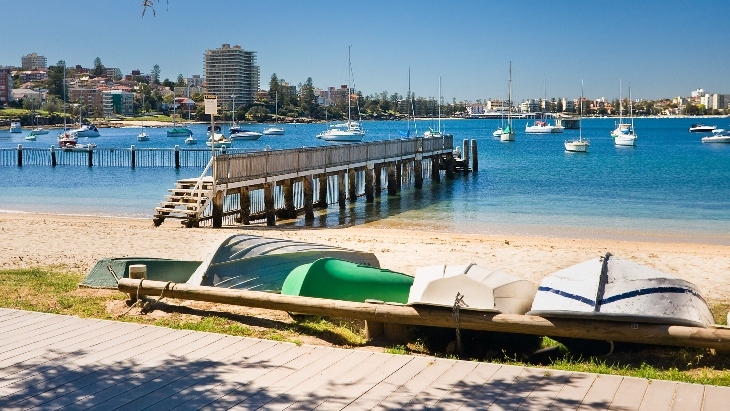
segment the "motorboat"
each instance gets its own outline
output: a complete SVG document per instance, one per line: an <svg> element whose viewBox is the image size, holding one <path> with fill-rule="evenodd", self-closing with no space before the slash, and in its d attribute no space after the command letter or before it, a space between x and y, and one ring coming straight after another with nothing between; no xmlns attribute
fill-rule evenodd
<svg viewBox="0 0 730 411"><path fill-rule="evenodd" d="M143 130L138 134L137 139L139 141L149 141L150 139L149 135Z"/></svg>
<svg viewBox="0 0 730 411"><path fill-rule="evenodd" d="M549 318L551 317L617 321L636 323L650 323L687 326L706 327L714 324L713 316L704 299L695 285L678 277L626 260L620 259L608 253L604 256L589 260L556 272L544 278L539 285L531 310L527 314Z"/></svg>
<svg viewBox="0 0 730 411"><path fill-rule="evenodd" d="M263 130L263 134L266 135L283 135L285 134L285 130L281 127L276 126L272 126Z"/></svg>
<svg viewBox="0 0 730 411"><path fill-rule="evenodd" d="M228 139L222 134L215 133L213 139L209 138L206 142L206 146L217 148L228 147L232 145L232 140Z"/></svg>
<svg viewBox="0 0 730 411"><path fill-rule="evenodd" d="M68 131L60 133L57 141L60 148L71 148L77 146L77 137L73 134Z"/></svg>
<svg viewBox="0 0 730 411"><path fill-rule="evenodd" d="M214 245L205 259L188 280L188 284L259 291L280 292L287 277L291 271L302 265L312 263L322 258L329 257L377 268L381 266L375 254L340 247L242 234L233 235Z"/></svg>
<svg viewBox="0 0 730 411"><path fill-rule="evenodd" d="M553 126L544 121L536 120L533 125L526 125L525 133L532 134L542 134L553 133Z"/></svg>
<svg viewBox="0 0 730 411"><path fill-rule="evenodd" d="M364 137L365 133L358 122L352 121L351 109L352 91L350 86L351 80L351 72L350 49L348 46L348 79L347 90L348 112L348 121L344 123L332 125L326 130L321 132L317 135L317 138L327 141L344 142L360 142Z"/></svg>
<svg viewBox="0 0 730 411"><path fill-rule="evenodd" d="M637 138L637 137L633 132L630 134L621 135L614 137L614 142L616 146L635 146L635 142Z"/></svg>
<svg viewBox="0 0 730 411"><path fill-rule="evenodd" d="M262 133L257 132L243 129L239 127L231 127L230 134L230 139L232 140L236 139L243 140L256 140L261 139Z"/></svg>
<svg viewBox="0 0 730 411"><path fill-rule="evenodd" d="M589 145L589 141L585 139L582 139L582 127L579 131L579 138L572 140L565 140L564 145L565 151L570 152L587 152ZM582 122L583 106L583 83L582 81L581 90L581 100L580 115L580 119Z"/></svg>
<svg viewBox="0 0 730 411"><path fill-rule="evenodd" d="M554 133L563 133L563 132L565 128L562 124L562 119L558 118L555 119L555 124L552 126L553 128L551 132Z"/></svg>
<svg viewBox="0 0 730 411"><path fill-rule="evenodd" d="M512 68L510 60L509 71L508 96L507 119L507 123L505 127L504 127L500 136L500 141L505 142L511 142L515 140L515 133L512 124L511 114L512 104L511 98L512 86Z"/></svg>
<svg viewBox="0 0 730 411"><path fill-rule="evenodd" d="M623 108L622 107L621 90L620 93L620 106L619 110L620 118L616 128L610 133L614 140L615 145L620 146L634 146L635 142L638 137L634 132L633 109L633 105L631 97L631 90L629 85L629 111L630 123L623 123L622 112Z"/></svg>
<svg viewBox="0 0 730 411"><path fill-rule="evenodd" d="M418 268L416 272L408 298L408 305L426 305L448 307L454 307L456 303L462 309L513 314L524 314L531 309L537 288L532 282L497 270L490 269L473 264L465 265L438 265Z"/></svg>
<svg viewBox="0 0 730 411"><path fill-rule="evenodd" d="M31 133L37 136L40 135L44 135L49 133L49 130L42 127L37 127L32 130Z"/></svg>
<svg viewBox="0 0 730 411"><path fill-rule="evenodd" d="M713 135L712 136L704 137L701 139L702 143L730 143L730 131L726 131L728 132L717 133L713 133Z"/></svg>
<svg viewBox="0 0 730 411"><path fill-rule="evenodd" d="M325 257L310 263L301 265L292 270L287 276L282 286L281 294L329 299L334 300L358 302L365 302L370 299L384 302L405 304L408 300L409 292L414 280L412 276L385 269L373 267L330 257Z"/></svg>
<svg viewBox="0 0 730 411"><path fill-rule="evenodd" d="M35 134L31 132L26 137L25 135L25 140L28 141L36 141L36 139L37 139Z"/></svg>
<svg viewBox="0 0 730 411"><path fill-rule="evenodd" d="M22 131L22 127L21 123L19 119L12 119L10 125L10 133L21 133Z"/></svg>
<svg viewBox="0 0 730 411"><path fill-rule="evenodd" d="M497 129L492 133L493 137L501 137L501 136L503 132L503 129L504 128L500 127Z"/></svg>
<svg viewBox="0 0 730 411"><path fill-rule="evenodd" d="M185 144L188 145L195 145L197 144L197 140L191 135L192 136L188 136L184 141Z"/></svg>
<svg viewBox="0 0 730 411"><path fill-rule="evenodd" d="M82 124L81 126L75 129L68 130L68 132L77 136L78 137L99 137L100 134L96 126L92 124Z"/></svg>
<svg viewBox="0 0 730 411"><path fill-rule="evenodd" d="M711 132L716 129L716 126L712 126L706 125L703 123L698 123L696 124L692 124L689 129L689 132Z"/></svg>

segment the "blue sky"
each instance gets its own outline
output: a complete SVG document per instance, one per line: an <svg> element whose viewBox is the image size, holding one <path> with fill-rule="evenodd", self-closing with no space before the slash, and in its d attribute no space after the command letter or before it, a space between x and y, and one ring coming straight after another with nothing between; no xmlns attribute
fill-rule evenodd
<svg viewBox="0 0 730 411"><path fill-rule="evenodd" d="M36 0L29 4L0 0L4 13L16 22L6 28L0 46L0 65L20 65L21 56L33 52L47 56L49 66L64 58L68 64L90 67L98 56L106 67L119 67L125 74L136 68L148 73L158 63L163 78L177 79L177 75L203 74L202 60L204 51L227 43L256 51L261 73L261 86L265 89L272 73L296 85L311 77L318 88L347 83L347 47L352 45L352 67L356 87L365 94L407 92L409 66L411 70L411 89L422 97L438 96L438 80L441 76L444 100L471 100L506 97L509 61L513 63L513 92L515 100L543 97L545 82L548 97L579 97L581 79L585 79L585 97L618 98L620 78L624 85L624 96L630 82L634 98L654 99L688 94L698 87L712 93L730 94L730 2L724 1L508 1L400 1L166 0L157 3L155 16L149 9L143 19L141 0Z"/></svg>

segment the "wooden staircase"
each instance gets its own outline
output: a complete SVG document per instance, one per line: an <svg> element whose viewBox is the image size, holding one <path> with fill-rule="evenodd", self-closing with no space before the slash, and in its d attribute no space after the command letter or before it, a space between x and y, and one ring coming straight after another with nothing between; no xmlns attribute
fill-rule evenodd
<svg viewBox="0 0 730 411"><path fill-rule="evenodd" d="M188 179L178 180L175 188L169 189L170 194L165 197L166 201L160 202L158 207L155 207L155 214L153 218L153 222L155 226L161 225L164 220L169 218L178 219L188 228L198 226L202 214L208 205L213 195L213 180L211 176L207 176L196 179Z"/></svg>

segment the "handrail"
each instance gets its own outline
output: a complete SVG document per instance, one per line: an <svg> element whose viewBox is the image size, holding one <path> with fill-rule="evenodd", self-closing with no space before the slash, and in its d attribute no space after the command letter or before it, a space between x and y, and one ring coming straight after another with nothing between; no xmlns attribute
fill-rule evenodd
<svg viewBox="0 0 730 411"><path fill-rule="evenodd" d="M209 169L211 169L215 157L211 157L207 165L196 182L195 186L191 190L189 194L193 197L196 197L196 218L197 220L202 212L201 201L201 196L193 196L198 191L199 187L202 188L202 184L203 180ZM203 206L207 205L207 200L203 205Z"/></svg>

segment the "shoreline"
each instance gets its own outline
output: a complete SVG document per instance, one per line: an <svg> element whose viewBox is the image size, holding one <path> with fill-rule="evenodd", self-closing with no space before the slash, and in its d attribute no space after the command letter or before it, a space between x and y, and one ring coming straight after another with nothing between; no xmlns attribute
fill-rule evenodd
<svg viewBox="0 0 730 411"><path fill-rule="evenodd" d="M474 234L437 231L415 231L411 228L383 227L374 223L338 228L268 227L258 226L216 229L206 228L188 229L172 224L154 227L150 219L90 216L69 216L29 213L0 213L0 269L60 266L85 275L99 259L109 257L153 257L192 260L202 260L223 239L236 234L249 234L340 246L375 253L382 267L413 275L418 267L442 264L460 264L475 263L482 266L499 269L537 283L546 275L578 263L610 252L615 255L684 278L698 286L707 300L715 303L727 301L730 294L730 246L700 243L528 236L520 234Z"/></svg>

